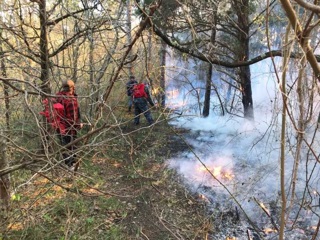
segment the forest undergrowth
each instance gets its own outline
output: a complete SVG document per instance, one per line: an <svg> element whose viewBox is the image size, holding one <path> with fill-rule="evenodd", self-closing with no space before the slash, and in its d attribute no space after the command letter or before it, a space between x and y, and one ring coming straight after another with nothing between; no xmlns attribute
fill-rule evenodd
<svg viewBox="0 0 320 240"><path fill-rule="evenodd" d="M180 152L188 148L177 135L185 133L185 129L172 129L166 121L160 117L154 125L149 126L143 122L138 126L134 126L131 120L134 114L126 113L122 120L126 123L108 132L108 145L96 146L90 155L82 158L77 172L73 173L59 165L46 172L39 172L33 167L15 172L11 178L16 188L12 196L9 210L1 213L2 217L0 239L160 239L207 239L212 231L212 222L206 211L205 203L197 196L188 191L177 174L166 167L166 160Z"/></svg>

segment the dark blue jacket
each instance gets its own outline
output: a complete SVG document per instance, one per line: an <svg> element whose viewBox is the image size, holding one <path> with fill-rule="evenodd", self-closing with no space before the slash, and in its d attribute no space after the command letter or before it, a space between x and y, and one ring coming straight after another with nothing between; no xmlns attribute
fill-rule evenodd
<svg viewBox="0 0 320 240"><path fill-rule="evenodd" d="M130 96L132 95L133 91L133 86L138 83L137 81L133 79L134 80L129 80L126 85L127 91L127 95Z"/></svg>

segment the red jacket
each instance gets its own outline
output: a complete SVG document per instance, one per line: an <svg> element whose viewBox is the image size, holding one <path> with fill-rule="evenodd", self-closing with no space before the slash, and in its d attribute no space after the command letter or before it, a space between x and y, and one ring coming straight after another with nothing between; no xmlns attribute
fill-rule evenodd
<svg viewBox="0 0 320 240"><path fill-rule="evenodd" d="M61 120L62 119L60 124L62 125L60 129L65 129L65 133L61 132L61 134L71 135L75 135L77 134L77 130L80 129L80 111L78 102L77 98L77 94L72 95L68 92L66 92L62 91L62 92L57 93L58 99L57 97L57 102L61 103L64 107L64 116L61 116Z"/></svg>

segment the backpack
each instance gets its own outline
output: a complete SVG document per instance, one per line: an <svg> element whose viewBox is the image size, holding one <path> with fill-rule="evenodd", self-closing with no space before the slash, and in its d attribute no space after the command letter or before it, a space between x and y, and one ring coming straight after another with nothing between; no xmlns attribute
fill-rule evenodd
<svg viewBox="0 0 320 240"><path fill-rule="evenodd" d="M50 100L46 98L46 99L43 100L44 109L45 110L39 113L44 116L49 124L50 124L52 128L62 134L64 134L66 131L65 126L63 123L63 117L65 112L64 107L61 103L54 103Z"/></svg>
<svg viewBox="0 0 320 240"><path fill-rule="evenodd" d="M139 83L139 84L134 85L133 90L133 97L136 98L143 98L141 97L147 98L148 96L146 92L145 91L145 85L143 83Z"/></svg>

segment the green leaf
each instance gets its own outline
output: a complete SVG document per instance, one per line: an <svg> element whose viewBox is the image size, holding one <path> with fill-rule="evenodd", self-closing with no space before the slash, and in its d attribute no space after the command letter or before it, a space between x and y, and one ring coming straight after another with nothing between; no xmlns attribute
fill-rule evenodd
<svg viewBox="0 0 320 240"><path fill-rule="evenodd" d="M21 195L17 194L13 194L11 197L11 200L16 201L20 201L21 199Z"/></svg>

